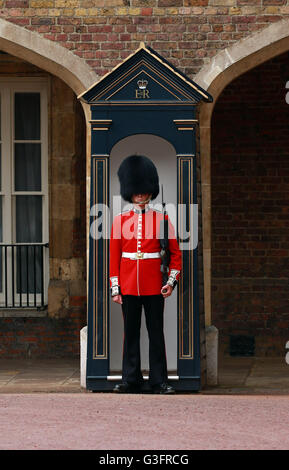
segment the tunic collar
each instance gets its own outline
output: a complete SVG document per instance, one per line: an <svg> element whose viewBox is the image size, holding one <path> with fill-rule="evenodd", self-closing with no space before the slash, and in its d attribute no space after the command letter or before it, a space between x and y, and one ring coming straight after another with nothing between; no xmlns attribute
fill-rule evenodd
<svg viewBox="0 0 289 470"><path fill-rule="evenodd" d="M144 209L141 209L133 205L133 208L132 208L135 213L139 214L143 213L142 214L149 211L150 209L150 207L148 203Z"/></svg>

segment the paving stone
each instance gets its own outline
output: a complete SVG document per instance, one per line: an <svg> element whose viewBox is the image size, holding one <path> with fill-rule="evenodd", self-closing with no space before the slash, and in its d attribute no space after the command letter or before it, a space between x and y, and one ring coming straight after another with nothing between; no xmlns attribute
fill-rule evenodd
<svg viewBox="0 0 289 470"><path fill-rule="evenodd" d="M80 386L80 362L76 359L71 360L65 358L56 360L44 359L34 360L0 360L0 393L56 392L67 393L91 393ZM219 382L218 386L204 388L200 393L205 394L241 394L271 393L284 394L289 393L289 366L283 358L261 358L223 357L219 362Z"/></svg>

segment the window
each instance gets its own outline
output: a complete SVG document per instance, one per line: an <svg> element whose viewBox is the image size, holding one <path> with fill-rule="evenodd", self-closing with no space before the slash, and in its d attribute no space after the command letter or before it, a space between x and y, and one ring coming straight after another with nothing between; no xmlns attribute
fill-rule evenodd
<svg viewBox="0 0 289 470"><path fill-rule="evenodd" d="M16 80L0 80L0 123L0 240L1 244L0 257L0 307L36 307L47 304L47 294L49 267L48 242L48 150L47 109L47 81L22 79Z"/></svg>

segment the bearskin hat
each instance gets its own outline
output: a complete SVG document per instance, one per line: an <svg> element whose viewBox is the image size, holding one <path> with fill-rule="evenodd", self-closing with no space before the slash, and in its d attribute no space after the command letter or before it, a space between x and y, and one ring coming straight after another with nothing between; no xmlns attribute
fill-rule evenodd
<svg viewBox="0 0 289 470"><path fill-rule="evenodd" d="M131 198L133 194L152 194L151 200L156 198L159 192L159 179L156 167L152 161L148 157L136 155L131 155L123 160L118 170L118 176L120 183L120 192L123 199L129 202L132 202Z"/></svg>

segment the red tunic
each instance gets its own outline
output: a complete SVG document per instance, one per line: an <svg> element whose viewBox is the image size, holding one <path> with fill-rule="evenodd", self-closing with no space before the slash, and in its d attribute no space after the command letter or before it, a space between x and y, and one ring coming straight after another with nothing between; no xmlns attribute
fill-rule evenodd
<svg viewBox="0 0 289 470"><path fill-rule="evenodd" d="M162 283L161 258L145 259L130 259L122 256L122 252L131 253L159 253L161 249L160 244L160 224L163 219L163 214L149 207L144 210L133 209L118 215L114 218L111 232L110 245L110 286L119 285L121 294L126 295L157 295L161 293ZM169 219L169 233L168 237L170 254L169 275L178 280L182 266L181 253L175 235L174 227Z"/></svg>

